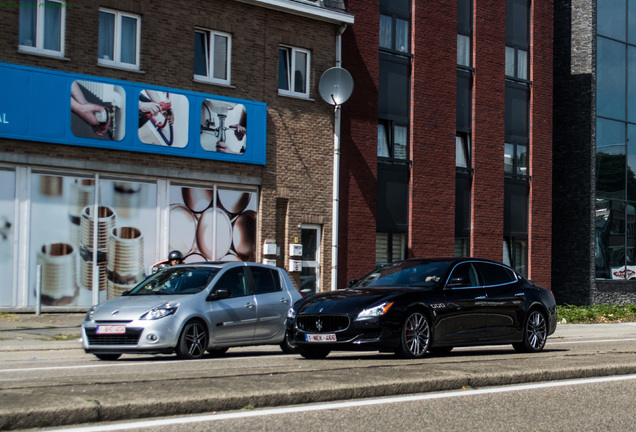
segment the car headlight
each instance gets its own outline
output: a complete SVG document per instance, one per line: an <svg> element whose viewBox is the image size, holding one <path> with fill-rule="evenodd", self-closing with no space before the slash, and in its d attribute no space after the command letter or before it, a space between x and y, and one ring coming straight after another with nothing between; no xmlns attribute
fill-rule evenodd
<svg viewBox="0 0 636 432"><path fill-rule="evenodd" d="M93 319L93 315L97 307L97 305L94 305L88 310L86 315L85 318L86 321L92 321Z"/></svg>
<svg viewBox="0 0 636 432"><path fill-rule="evenodd" d="M363 310L358 314L358 318L371 317L375 317L380 316L386 314L391 307L395 303L391 302L386 302L379 305Z"/></svg>
<svg viewBox="0 0 636 432"><path fill-rule="evenodd" d="M296 318L296 312L294 308L292 307L288 310L287 317L287 318L292 319L292 320Z"/></svg>
<svg viewBox="0 0 636 432"><path fill-rule="evenodd" d="M167 303L156 307L143 314L140 318L142 320L155 320L159 319L175 314L178 309L179 305L178 303Z"/></svg>

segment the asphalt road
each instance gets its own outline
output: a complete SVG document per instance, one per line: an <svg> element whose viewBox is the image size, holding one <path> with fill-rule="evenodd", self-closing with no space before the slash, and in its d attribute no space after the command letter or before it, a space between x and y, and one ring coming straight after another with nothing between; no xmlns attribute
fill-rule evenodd
<svg viewBox="0 0 636 432"><path fill-rule="evenodd" d="M560 325L543 352L536 354L517 354L508 346L454 350L449 356L400 361L390 355L371 353L333 353L325 360L307 360L295 355L284 355L275 347L231 349L223 359L209 357L196 361L181 361L172 356L124 356L116 362L105 362L83 352L72 332L79 334L78 326L59 322L55 325L13 323L11 329L0 318L0 430L22 429L216 412L241 411L303 404L439 392L590 377L636 374L636 324ZM484 406L475 404L476 412ZM466 409L460 414L471 415ZM317 425L315 430L327 429Z"/></svg>

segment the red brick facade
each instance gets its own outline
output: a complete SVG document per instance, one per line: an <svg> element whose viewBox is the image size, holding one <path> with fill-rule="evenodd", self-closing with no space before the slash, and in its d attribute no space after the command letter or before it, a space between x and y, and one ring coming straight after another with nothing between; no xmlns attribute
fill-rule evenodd
<svg viewBox="0 0 636 432"><path fill-rule="evenodd" d="M412 43L411 112L410 146L411 158L408 247L408 256L446 256L454 254L456 100L457 2L437 1L422 2L414 1L412 8L411 39ZM347 185L341 196L342 227L341 232L340 284L359 276L374 267L376 178L377 162L377 98L379 50L379 1L350 0L346 3L347 11L355 15L356 23L345 35L343 66L351 72L356 84L354 95L343 110L347 133L343 141L342 182ZM506 83L505 77L506 1L478 0L473 3L473 119L471 255L502 261L503 252L504 186L504 150ZM550 288L551 256L552 121L552 0L532 1L531 34L530 176L528 274L539 284Z"/></svg>

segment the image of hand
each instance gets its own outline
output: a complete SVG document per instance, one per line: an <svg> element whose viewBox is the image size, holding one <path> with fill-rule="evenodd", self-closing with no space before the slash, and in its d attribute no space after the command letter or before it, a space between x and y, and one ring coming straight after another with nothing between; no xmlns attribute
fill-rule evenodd
<svg viewBox="0 0 636 432"><path fill-rule="evenodd" d="M111 121L105 107L95 104L89 103L86 99L77 81L74 81L71 87L71 111L76 114L84 121L91 126L96 134L100 136L104 135L108 130Z"/></svg>

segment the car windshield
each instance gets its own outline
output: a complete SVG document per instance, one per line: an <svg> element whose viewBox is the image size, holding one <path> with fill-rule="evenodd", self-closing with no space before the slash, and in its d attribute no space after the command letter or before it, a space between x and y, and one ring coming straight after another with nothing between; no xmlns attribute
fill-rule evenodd
<svg viewBox="0 0 636 432"><path fill-rule="evenodd" d="M389 264L379 268L365 276L351 287L356 288L382 286L400 286L423 287L431 287L437 285L447 270L451 261L434 261L430 262L414 261L403 261L398 263Z"/></svg>
<svg viewBox="0 0 636 432"><path fill-rule="evenodd" d="M165 269L149 277L125 295L131 296L140 295L173 295L194 294L199 292L206 288L220 269L212 267L201 268L185 267L166 268Z"/></svg>

